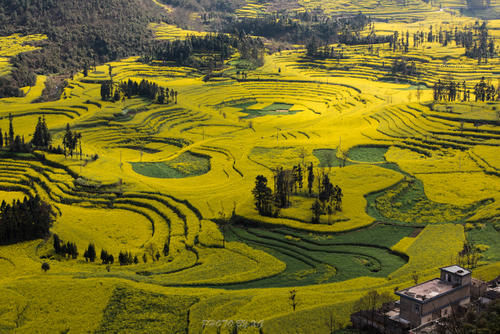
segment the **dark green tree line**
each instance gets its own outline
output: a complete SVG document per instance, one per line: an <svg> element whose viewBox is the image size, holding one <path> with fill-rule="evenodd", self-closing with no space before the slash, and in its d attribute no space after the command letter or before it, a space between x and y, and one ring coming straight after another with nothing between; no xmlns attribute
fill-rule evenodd
<svg viewBox="0 0 500 334"><path fill-rule="evenodd" d="M49 204L41 200L39 196L29 198L25 197L23 201L16 200L9 204L2 200L0 207L0 244L9 244L46 237L49 235L49 230L54 220L52 209Z"/></svg>

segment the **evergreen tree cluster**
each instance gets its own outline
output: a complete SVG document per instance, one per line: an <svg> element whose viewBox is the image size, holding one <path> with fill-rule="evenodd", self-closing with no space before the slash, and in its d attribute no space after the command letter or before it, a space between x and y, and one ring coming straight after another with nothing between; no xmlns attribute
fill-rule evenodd
<svg viewBox="0 0 500 334"><path fill-rule="evenodd" d="M82 138L81 134L71 130L69 123L68 123L66 127L66 131L63 140L64 154L67 155L67 150L68 150L71 157L73 157L73 154L79 142L81 142L81 138ZM81 155L81 150L80 148L80 157Z"/></svg>
<svg viewBox="0 0 500 334"><path fill-rule="evenodd" d="M256 178L255 186L252 192L255 202L255 206L261 216L272 216L277 217L279 211L274 208L273 194L272 189L268 187L267 183L268 181L266 177L262 175L258 175Z"/></svg>
<svg viewBox="0 0 500 334"><path fill-rule="evenodd" d="M204 36L189 36L184 40L165 41L154 46L149 52L144 55L143 60L148 62L152 60L169 61L174 61L177 65L184 66L190 66L194 65L193 55L196 53L216 53L220 55L218 60L222 61L229 58L234 53L233 48L236 48L238 42L236 38L225 34L209 34Z"/></svg>
<svg viewBox="0 0 500 334"><path fill-rule="evenodd" d="M97 255L95 247L96 246L92 243L90 243L84 253L84 257L87 262L95 262Z"/></svg>
<svg viewBox="0 0 500 334"><path fill-rule="evenodd" d="M400 35L398 31L394 31L393 35L392 36L389 41L389 45L391 49L395 52L396 51L401 51L405 52L405 53L409 51L409 33L407 30L406 34L402 33Z"/></svg>
<svg viewBox="0 0 500 334"><path fill-rule="evenodd" d="M172 89L159 86L157 83L142 79L140 83L130 80L124 81L117 86L113 85L112 81L106 81L101 84L101 96L102 100L106 100L119 101L123 96L130 98L137 96L143 97L151 100L159 104L177 103L178 92Z"/></svg>
<svg viewBox="0 0 500 334"><path fill-rule="evenodd" d="M467 26L460 28L456 26L454 29L444 30L441 26L437 32L431 25L427 32L423 31L417 31L413 33L413 47L420 47L424 42L439 43L444 47L455 41L455 45L466 49L465 56L478 60L478 64L482 62L487 63L488 59L496 56L494 37L490 35L486 23L484 22L480 24L477 20L473 26ZM391 48L395 51L400 50L407 53L409 49L409 32L399 34L396 30L393 35L390 44Z"/></svg>
<svg viewBox="0 0 500 334"><path fill-rule="evenodd" d="M332 17L327 15L315 14L308 12L303 13L278 13L257 18L246 18L239 20L234 20L225 24L225 32L238 35L242 32L252 35L260 36L278 41L296 44L306 44L311 41L311 36L315 36L319 44L343 43L348 45L369 44L374 44L388 41L387 37L382 37L371 34L368 36L361 36L361 32L372 22L367 16L360 14L349 17Z"/></svg>
<svg viewBox="0 0 500 334"><path fill-rule="evenodd" d="M274 170L274 192L268 185L266 176L260 175L256 176L255 186L252 191L254 198L255 206L260 215L266 216L277 217L279 213L280 209L290 207L290 195L298 193L299 189L303 188L306 171L307 169L307 179L309 196L312 196L312 190L315 178L318 180L318 190L317 197L312 207L313 215L313 223L319 223L320 214L328 214L329 217L336 212L342 210L342 199L343 195L342 190L338 185L333 185L326 173L315 177L312 163L306 168L299 164L295 166L290 170L286 170L281 167Z"/></svg>
<svg viewBox="0 0 500 334"><path fill-rule="evenodd" d="M131 252L121 251L120 251L118 259L121 266L126 265L136 264L138 263L138 259L137 256L133 256Z"/></svg>
<svg viewBox="0 0 500 334"><path fill-rule="evenodd" d="M215 15L214 12L224 12L233 13L238 8L239 8L245 4L244 0L162 0L162 2L174 7L177 7L188 10L198 12L202 15L202 19L205 21Z"/></svg>
<svg viewBox="0 0 500 334"><path fill-rule="evenodd" d="M306 56L317 59L335 59L339 60L345 58L342 50L337 50L332 46L325 42L321 47L320 42L317 38L313 37L306 45Z"/></svg>
<svg viewBox="0 0 500 334"><path fill-rule="evenodd" d="M40 238L46 238L49 234L49 230L54 220L51 206L47 203L41 200L38 196L30 198L25 197L23 201L17 200L13 201L12 204L8 204L3 200L0 206L0 244L11 244L24 241L33 240Z"/></svg>
<svg viewBox="0 0 500 334"><path fill-rule="evenodd" d="M32 141L32 144L36 147L48 148L51 142L51 135L49 131L45 121L45 117L44 116L38 118L38 122L36 126Z"/></svg>
<svg viewBox="0 0 500 334"><path fill-rule="evenodd" d="M95 245L93 243L89 243L89 244L87 248L84 253L84 257L87 263L88 262L94 263L97 258L97 253ZM113 264L114 262L114 256L106 251L106 250L102 249L100 254L100 258L102 262L102 264Z"/></svg>
<svg viewBox="0 0 500 334"><path fill-rule="evenodd" d="M460 99L463 102L470 101L470 97L471 89L467 87L466 81L460 82L451 80L447 82L439 80L433 85L433 95L434 101L452 102ZM483 76L480 81L474 85L472 92L475 96L475 101L477 102L494 101L500 99L500 84L496 89L492 84L485 81Z"/></svg>
<svg viewBox="0 0 500 334"><path fill-rule="evenodd" d="M487 84L489 83L485 82L484 77L482 77L479 83L475 84L473 92L475 96L475 100L476 102L481 101L483 102L488 101L492 101L499 100L500 98L500 83L496 90L495 87L491 84Z"/></svg>
<svg viewBox="0 0 500 334"><path fill-rule="evenodd" d="M279 213L280 209L290 207L290 197L292 193L297 193L297 189L302 189L303 185L303 169L300 164L287 171L281 167L277 168L274 172L274 192L267 184L267 178L262 175L257 176L254 189L252 191L255 201L255 205L260 215L277 217Z"/></svg>
<svg viewBox="0 0 500 334"><path fill-rule="evenodd" d="M27 143L26 144L24 136L16 135L14 130L12 114L9 114L9 129L8 134L6 131L2 136L2 129L0 129L0 149L4 147L11 152L18 153L29 153L33 151L33 147L51 152L51 153L62 154L63 152L60 147L55 148L50 145L52 139L46 123L44 116L38 118L32 141Z"/></svg>
<svg viewBox="0 0 500 334"><path fill-rule="evenodd" d="M245 34L241 34L237 37L232 35L219 33L221 34L208 34L204 36L189 36L184 40L166 41L155 44L150 50L143 55L142 61L148 63L152 61L172 61L181 66L190 66L199 69L207 69L210 71L220 67L224 61L228 59L234 54L235 50L239 50L241 58L246 59L259 59L262 55L264 46L261 40L246 36Z"/></svg>
<svg viewBox="0 0 500 334"><path fill-rule="evenodd" d="M2 138L2 131L0 128L0 148L5 147L11 152L18 153L27 153L32 152L32 148L30 143L25 143L24 136L15 135L13 124L13 119L12 114L9 114L9 133L5 132Z"/></svg>
<svg viewBox="0 0 500 334"><path fill-rule="evenodd" d="M58 235L54 233L53 240L53 244L55 252L55 253L69 258L76 259L79 253L78 252L76 244L72 242L68 242L64 243L64 241L60 239Z"/></svg>
<svg viewBox="0 0 500 334"><path fill-rule="evenodd" d="M317 59L336 59L338 60L346 58L343 53L342 49L337 50L327 42L322 42L314 37L306 43L306 56ZM373 36L372 37L368 36L359 38L350 42L350 44L355 45L370 44L369 51L373 51L373 45L383 43L390 42L390 37L384 36Z"/></svg>
<svg viewBox="0 0 500 334"><path fill-rule="evenodd" d="M343 194L341 188L337 185L333 185L330 180L328 174L322 174L319 178L320 182L318 182L318 196L311 208L313 216L312 223L320 223L320 214L328 214L328 218L333 214L338 211L342 211L342 200Z"/></svg>
<svg viewBox="0 0 500 334"><path fill-rule="evenodd" d="M107 250L102 249L101 251L100 258L102 262L102 264L113 264L114 262L114 256L106 251Z"/></svg>
<svg viewBox="0 0 500 334"><path fill-rule="evenodd" d="M13 141L10 143L9 147L9 151L15 153L28 153L32 152L32 147L30 143L26 143L23 136L16 135Z"/></svg>

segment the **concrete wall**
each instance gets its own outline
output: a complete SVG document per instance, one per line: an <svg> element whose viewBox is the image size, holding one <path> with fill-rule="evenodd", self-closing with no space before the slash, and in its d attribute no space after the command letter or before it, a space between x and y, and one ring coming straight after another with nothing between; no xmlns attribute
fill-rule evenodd
<svg viewBox="0 0 500 334"><path fill-rule="evenodd" d="M441 281L448 282L452 284L455 284L466 285L471 283L471 276L470 274L462 277L462 276L447 272L443 270L441 272L440 279Z"/></svg>
<svg viewBox="0 0 500 334"><path fill-rule="evenodd" d="M412 300L412 299L401 296L400 301L400 317L408 321L412 324L412 328L417 326L420 325L422 308L419 302ZM418 306L418 311L416 307L416 306Z"/></svg>
<svg viewBox="0 0 500 334"><path fill-rule="evenodd" d="M450 293L434 299L425 301L421 303L412 299L401 296L400 301L400 316L411 323L412 327L416 327L422 324L450 314L451 310L450 305L459 303L463 305L470 302L470 284L456 289Z"/></svg>
<svg viewBox="0 0 500 334"><path fill-rule="evenodd" d="M423 306L422 313L424 316L433 312L438 309L442 309L446 306L460 302L464 300L470 300L470 285L462 286L462 287L458 288L452 292L439 297L432 300L426 301Z"/></svg>

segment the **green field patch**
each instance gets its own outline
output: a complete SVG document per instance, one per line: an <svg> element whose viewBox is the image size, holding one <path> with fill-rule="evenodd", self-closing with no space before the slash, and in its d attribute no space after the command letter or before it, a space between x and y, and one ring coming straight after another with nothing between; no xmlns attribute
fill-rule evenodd
<svg viewBox="0 0 500 334"><path fill-rule="evenodd" d="M490 223L488 223L481 227L477 227L467 232L467 238L471 241L476 245L485 245L489 247L487 250L482 253L481 261L500 261L500 231L496 230Z"/></svg>
<svg viewBox="0 0 500 334"><path fill-rule="evenodd" d="M384 277L396 270L406 263L406 259L390 251L390 247L398 242L401 238L409 236L414 229L409 227L381 224L372 227L341 234L318 234L286 228L269 228L250 225L246 226L241 225L231 226L226 232L226 240L245 242L252 247L265 251L286 263L285 271L275 276L251 282L223 286L231 289L271 287L299 286L341 281L361 276Z"/></svg>
<svg viewBox="0 0 500 334"><path fill-rule="evenodd" d="M162 162L131 162L132 167L135 172L142 175L155 178L182 178L202 175L206 173L210 170L210 157L203 155L190 152L184 152L173 160Z"/></svg>
<svg viewBox="0 0 500 334"><path fill-rule="evenodd" d="M162 152L162 150L154 148L150 148L142 146L127 145L118 146L121 148L128 149L129 149L150 154L154 154Z"/></svg>
<svg viewBox="0 0 500 334"><path fill-rule="evenodd" d="M118 286L115 289L104 312L100 326L94 333L118 333L122 332L131 333L186 333L189 325L189 308L194 304L198 302L198 298L181 295L165 295L131 288L124 286Z"/></svg>
<svg viewBox="0 0 500 334"><path fill-rule="evenodd" d="M434 202L428 199L425 193L422 181L415 178L407 177L404 180L387 189L372 193L366 196L368 203L367 210L368 214L378 220L396 223L425 224L430 223L462 223L474 214L477 209L492 202L492 199L486 199L464 206L460 206L449 204Z"/></svg>
<svg viewBox="0 0 500 334"><path fill-rule="evenodd" d="M337 167L341 166L342 161L336 156L337 152L337 149L315 149L314 151L313 149L313 154L319 161L320 162L319 167ZM346 160L345 165L349 165L354 164Z"/></svg>
<svg viewBox="0 0 500 334"><path fill-rule="evenodd" d="M248 115L241 117L243 119L252 118L269 115L290 115L298 113L303 110L290 110L295 105L286 103L279 102L275 102L269 105L262 108L256 109L250 108L257 103L252 101L248 102L242 103L230 106L238 109L242 109L238 111L244 113Z"/></svg>
<svg viewBox="0 0 500 334"><path fill-rule="evenodd" d="M355 146L348 151L348 158L355 161L366 162L372 162L376 163L385 161L384 155L390 147L384 146Z"/></svg>

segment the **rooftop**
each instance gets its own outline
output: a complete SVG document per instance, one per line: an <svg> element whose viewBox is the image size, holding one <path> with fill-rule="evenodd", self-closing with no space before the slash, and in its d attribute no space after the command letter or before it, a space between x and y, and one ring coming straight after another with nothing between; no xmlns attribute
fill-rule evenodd
<svg viewBox="0 0 500 334"><path fill-rule="evenodd" d="M447 292L453 289L454 287L453 285L447 282L442 281L437 278L432 280L431 280L409 288L397 292L395 293L401 296L407 296L411 298L423 301L427 300Z"/></svg>
<svg viewBox="0 0 500 334"><path fill-rule="evenodd" d="M461 267L456 265L451 265L453 266L444 267L440 269L450 273L456 274L460 276L464 276L470 274L471 272Z"/></svg>

